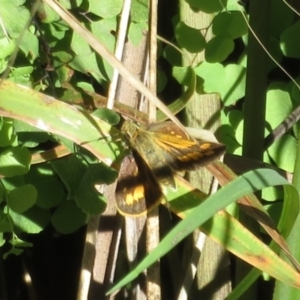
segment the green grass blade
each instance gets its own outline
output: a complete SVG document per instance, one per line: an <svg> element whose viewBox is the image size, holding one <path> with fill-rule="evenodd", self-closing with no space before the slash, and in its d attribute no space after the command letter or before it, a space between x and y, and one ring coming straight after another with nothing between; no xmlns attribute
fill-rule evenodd
<svg viewBox="0 0 300 300"><path fill-rule="evenodd" d="M282 177L272 170L262 169L248 172L244 175L239 177L210 197L200 205L193 210L186 219L182 220L161 242L157 248L155 249L145 258L126 276L111 289L108 293L113 293L136 278L137 276L165 254L176 245L184 238L222 209L243 196L262 189L268 186L285 185L289 185L289 183ZM218 199L222 199L222 201L218 201Z"/></svg>
<svg viewBox="0 0 300 300"><path fill-rule="evenodd" d="M113 136L118 136L118 131L116 130L107 123L93 117L83 109L72 106L54 98L8 81L2 81L0 87L0 115L20 120L40 129L62 136L80 145L90 151L102 161L111 166L116 157L116 150L122 145L117 145L106 138Z"/></svg>

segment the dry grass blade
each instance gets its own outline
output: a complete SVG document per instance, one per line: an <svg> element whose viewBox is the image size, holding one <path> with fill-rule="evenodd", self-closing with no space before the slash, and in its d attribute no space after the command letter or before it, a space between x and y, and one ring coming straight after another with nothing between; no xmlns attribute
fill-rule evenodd
<svg viewBox="0 0 300 300"><path fill-rule="evenodd" d="M156 95L157 83L157 67L156 69L157 63L157 4L158 6L157 0L150 0L150 26L149 49L149 76L148 81L150 90ZM159 228L160 228L159 215L159 210L157 206L156 208L148 214L146 226L146 249L147 253L151 253L153 249L156 248L160 241ZM160 266L160 262L158 261L147 270L147 299L161 299L161 289ZM154 103L150 103L149 108L149 120L153 120L156 121L156 111Z"/></svg>

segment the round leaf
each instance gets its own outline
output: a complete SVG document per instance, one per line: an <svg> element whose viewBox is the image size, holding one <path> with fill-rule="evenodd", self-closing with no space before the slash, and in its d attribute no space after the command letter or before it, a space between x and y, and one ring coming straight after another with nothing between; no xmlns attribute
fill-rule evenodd
<svg viewBox="0 0 300 300"><path fill-rule="evenodd" d="M177 41L181 48L185 48L188 52L195 53L199 52L203 50L205 46L205 40L200 31L200 30L188 26L184 23L180 21L177 25L175 30L175 34Z"/></svg>
<svg viewBox="0 0 300 300"><path fill-rule="evenodd" d="M36 201L37 196L37 192L34 186L30 184L25 185L8 192L7 197L7 201L9 208L18 213L22 213L26 211L34 205Z"/></svg>
<svg viewBox="0 0 300 300"><path fill-rule="evenodd" d="M274 143L268 150L268 152L271 157L278 167L291 173L293 172L296 159L297 145L297 141L293 136L289 135L286 134L278 140L274 142Z"/></svg>
<svg viewBox="0 0 300 300"><path fill-rule="evenodd" d="M89 11L103 18L112 18L116 16L120 13L122 8L123 2L122 0L89 0Z"/></svg>
<svg viewBox="0 0 300 300"><path fill-rule="evenodd" d="M235 39L244 35L248 32L248 28L246 23L240 11L232 11L230 12L224 12L216 16L213 21L213 32L216 36L218 35L229 38L234 39Z"/></svg>
<svg viewBox="0 0 300 300"><path fill-rule="evenodd" d="M280 83L271 84L267 93L266 112L266 120L270 125L272 129L273 129L289 116L293 109L292 102L290 96L288 92L284 91L285 86Z"/></svg>
<svg viewBox="0 0 300 300"><path fill-rule="evenodd" d="M13 121L10 119L4 118L1 129L0 134L0 147L4 147L13 146L13 145L16 140L16 135L14 131Z"/></svg>
<svg viewBox="0 0 300 300"><path fill-rule="evenodd" d="M296 58L300 58L300 48L299 37L300 25L300 21L299 21L293 25L286 30L281 36L280 39L280 46L282 51L285 56L290 57Z"/></svg>
<svg viewBox="0 0 300 300"><path fill-rule="evenodd" d="M29 170L31 158L31 155L27 148L16 147L14 148L10 148L4 151L0 154L0 174L4 176L9 177L26 174Z"/></svg>
<svg viewBox="0 0 300 300"><path fill-rule="evenodd" d="M113 110L105 108L99 108L94 111L93 114L94 115L106 122L110 124L111 125L117 125L120 121L120 115L113 111Z"/></svg>
<svg viewBox="0 0 300 300"><path fill-rule="evenodd" d="M117 176L117 172L103 164L92 164L84 174L81 182L76 192L75 199L78 206L85 212L89 214L97 214L101 213L105 210L106 206L106 198L97 191L95 187L96 183L103 183L107 184L111 183L115 180Z"/></svg>
<svg viewBox="0 0 300 300"><path fill-rule="evenodd" d="M63 187L57 176L50 176L46 178L45 179L45 180L36 181L34 184L38 192L38 197L37 202L36 204L40 207L44 209L46 209L57 206L62 200L66 198L66 192Z"/></svg>
<svg viewBox="0 0 300 300"><path fill-rule="evenodd" d="M233 104L238 100L242 98L245 94L245 68L242 66L234 64L230 64L225 67L218 63L212 64L204 62L195 68L196 74L200 77L204 79L204 91L207 93L220 93L224 105L229 106Z"/></svg>
<svg viewBox="0 0 300 300"><path fill-rule="evenodd" d="M205 57L206 61L211 63L224 61L234 49L234 44L233 40L225 37L219 36L217 36L213 38L206 44L205 51Z"/></svg>
<svg viewBox="0 0 300 300"><path fill-rule="evenodd" d="M68 192L68 199L73 199L77 189L82 179L82 175L86 171L87 167L75 156L77 155L71 155L63 159L57 160L52 161L51 164L53 168L60 178L64 184Z"/></svg>
<svg viewBox="0 0 300 300"><path fill-rule="evenodd" d="M65 201L60 204L60 205L56 210L52 217L52 223L56 230L61 233L66 234L72 233L81 227L86 224L87 220L88 219L86 214L82 212L82 210L78 208L78 207L74 201Z"/></svg>
<svg viewBox="0 0 300 300"><path fill-rule="evenodd" d="M50 214L49 210L45 210L40 208L36 206L31 207L29 210L22 214L17 213L11 210L10 210L9 214L13 221L14 227L16 227L20 232L24 232L32 234L36 234L42 231L49 224L51 215Z"/></svg>

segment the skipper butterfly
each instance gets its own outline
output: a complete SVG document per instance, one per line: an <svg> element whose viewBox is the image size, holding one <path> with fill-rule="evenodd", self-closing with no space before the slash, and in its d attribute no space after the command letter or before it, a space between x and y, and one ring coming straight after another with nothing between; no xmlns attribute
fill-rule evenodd
<svg viewBox="0 0 300 300"><path fill-rule="evenodd" d="M204 141L197 141L193 139L185 132L172 122L155 123L151 125L146 129L138 126L132 121L125 121L121 130L131 149L132 154L126 157L121 166L116 191L116 205L119 212L123 215L136 217L145 214L159 204L164 196L162 188L167 187L176 188L175 181L173 175L178 172L187 170L191 170L208 164L220 156L225 152L225 146L221 144Z"/></svg>

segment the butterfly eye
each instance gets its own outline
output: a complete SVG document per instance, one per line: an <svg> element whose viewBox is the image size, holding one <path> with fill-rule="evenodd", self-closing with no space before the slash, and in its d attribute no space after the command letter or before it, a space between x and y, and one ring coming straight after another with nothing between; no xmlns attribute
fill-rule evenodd
<svg viewBox="0 0 300 300"><path fill-rule="evenodd" d="M132 137L132 135L128 132L124 132L124 135L127 140L130 140Z"/></svg>

